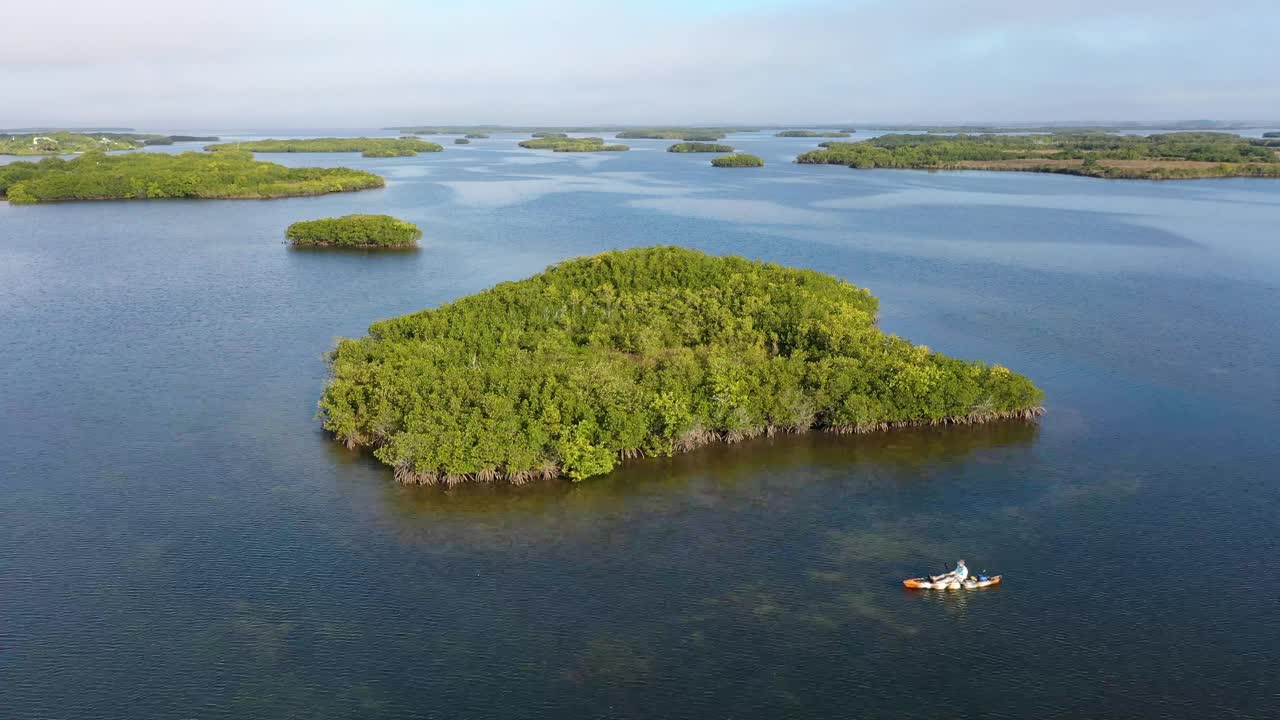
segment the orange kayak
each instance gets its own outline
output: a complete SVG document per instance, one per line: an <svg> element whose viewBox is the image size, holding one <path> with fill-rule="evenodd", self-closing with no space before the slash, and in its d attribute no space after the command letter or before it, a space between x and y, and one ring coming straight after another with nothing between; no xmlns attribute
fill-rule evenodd
<svg viewBox="0 0 1280 720"><path fill-rule="evenodd" d="M955 580L946 580L939 582L934 582L928 577L907 579L903 581L905 587L913 589L938 589L942 590L973 589L992 587L1001 584L1002 575L987 577L971 577L962 583Z"/></svg>

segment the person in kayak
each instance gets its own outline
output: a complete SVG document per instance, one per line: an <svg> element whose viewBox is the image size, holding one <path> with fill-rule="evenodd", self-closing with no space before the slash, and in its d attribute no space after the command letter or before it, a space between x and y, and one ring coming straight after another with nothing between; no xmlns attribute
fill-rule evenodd
<svg viewBox="0 0 1280 720"><path fill-rule="evenodd" d="M943 575L933 576L930 579L934 582L939 582L950 579L956 580L963 583L969 576L969 572L964 560L962 559L958 561L956 568L952 571Z"/></svg>

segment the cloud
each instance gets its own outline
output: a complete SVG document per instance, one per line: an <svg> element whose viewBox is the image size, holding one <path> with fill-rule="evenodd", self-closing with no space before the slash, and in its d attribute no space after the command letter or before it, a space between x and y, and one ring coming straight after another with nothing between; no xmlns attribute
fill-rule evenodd
<svg viewBox="0 0 1280 720"><path fill-rule="evenodd" d="M27 2L6 8L0 30L0 77L6 90L0 125L99 123L159 127L346 127L412 123L785 123L872 120L950 121L987 120L1246 118L1280 117L1280 90L1266 73L1274 67L1273 42L1280 20L1267 1L1232 0L1222 3L1081 0L1074 3L1027 3L1023 1L867 0L797 3L722 0L704 3L493 0L483 5L402 0L178 3L141 0L123 5L72 0L55 8Z"/></svg>

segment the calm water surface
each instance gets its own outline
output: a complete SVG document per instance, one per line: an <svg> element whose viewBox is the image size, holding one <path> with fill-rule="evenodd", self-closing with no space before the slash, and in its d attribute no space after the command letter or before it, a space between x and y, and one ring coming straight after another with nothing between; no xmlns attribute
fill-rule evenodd
<svg viewBox="0 0 1280 720"><path fill-rule="evenodd" d="M764 170L711 169L706 155L667 155L664 141L634 141L632 152L581 156L519 150L508 135L416 158L362 159L355 155L269 155L283 164L349 164L386 175L386 190L276 201L77 203L0 209L0 581L0 715L6 719L225 718L1069 718L1266 718L1280 715L1280 482L1280 371L1280 181L1230 180L1148 183L1033 175L852 170L788 164L816 142L747 135L729 141L768 160ZM1006 364L1030 375L1047 391L1049 413L1038 426L1014 424L848 438L788 437L636 464L582 484L444 492L397 488L383 466L334 446L313 418L334 337L361 335L371 321L429 307L584 253L662 242L824 270L870 288L882 300L884 328L951 354ZM350 212L390 212L424 227L423 249L409 254L298 252L281 243L288 222ZM946 568L959 557L1008 579L997 591L943 595L903 591L900 578Z"/></svg>

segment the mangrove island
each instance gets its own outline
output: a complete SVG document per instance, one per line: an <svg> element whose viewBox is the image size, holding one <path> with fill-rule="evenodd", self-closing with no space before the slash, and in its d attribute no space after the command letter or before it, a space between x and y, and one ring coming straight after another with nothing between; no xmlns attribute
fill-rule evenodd
<svg viewBox="0 0 1280 720"><path fill-rule="evenodd" d="M775 133L775 137L784 138L846 138L851 136L851 132L843 131L818 132L805 130L789 130Z"/></svg>
<svg viewBox="0 0 1280 720"><path fill-rule="evenodd" d="M470 140L464 137L462 138L456 138L453 144L462 145L470 144Z"/></svg>
<svg viewBox="0 0 1280 720"><path fill-rule="evenodd" d="M580 137L576 138L560 137L543 137L518 142L519 146L528 149L547 149L557 152L588 152L611 151L626 151L630 149L628 145L614 144L605 144L603 139L599 137Z"/></svg>
<svg viewBox="0 0 1280 720"><path fill-rule="evenodd" d="M963 135L899 134L879 136L862 142L828 142L825 149L805 153L796 158L798 163L841 164L856 168L886 168L944 170L994 170L1060 173L1118 179L1175 179L1244 176L1249 177L1280 177L1280 156L1262 140L1251 140L1229 133L1207 132L1180 132L1144 136L1091 133L1061 133L1050 135Z"/></svg>
<svg viewBox="0 0 1280 720"><path fill-rule="evenodd" d="M69 160L53 157L36 162L17 162L0 166L0 194L14 204L66 200L147 199L169 198L252 199L314 195L382 187L385 180L376 174L345 168L289 168L269 162L255 160L249 152L225 151L217 153L130 153L118 155L90 152Z"/></svg>
<svg viewBox="0 0 1280 720"><path fill-rule="evenodd" d="M749 154L733 154L716 157L711 160L711 164L716 167L761 167L765 165L764 161L760 157Z"/></svg>
<svg viewBox="0 0 1280 720"><path fill-rule="evenodd" d="M563 262L529 279L502 284L435 309L373 323L366 338L341 340L329 356L331 377L318 405L325 429L350 448L370 447L401 483L427 485L502 480L514 483L564 476L577 480L606 473L628 457L672 455L710 443L815 429L839 433L859 433L903 426L969 423L1039 416L1043 394L1029 379L1003 367L953 359L877 329L878 301L867 291L828 274L674 247L656 247L612 252Z"/></svg>
<svg viewBox="0 0 1280 720"><path fill-rule="evenodd" d="M296 222L287 227L286 236L294 247L328 247L373 249L392 248L398 249L415 247L422 234L421 230L415 225L388 215L362 214L353 214L339 217Z"/></svg>
<svg viewBox="0 0 1280 720"><path fill-rule="evenodd" d="M617 139L652 139L698 141L713 141L721 139L729 132L725 129L717 128L707 128L703 129L645 129L621 131L616 134Z"/></svg>
<svg viewBox="0 0 1280 720"><path fill-rule="evenodd" d="M667 148L667 152L680 153L702 153L706 152L715 153L727 153L732 152L736 149L729 145L701 142L683 142L674 144Z"/></svg>
<svg viewBox="0 0 1280 720"><path fill-rule="evenodd" d="M444 149L441 145L419 139L405 138L377 138L360 137L354 138L269 139L208 145L204 149L210 151L241 150L260 153L316 153L339 152L361 152L367 157L401 157L414 156L421 152L439 152Z"/></svg>
<svg viewBox="0 0 1280 720"><path fill-rule="evenodd" d="M158 140L167 136L148 136L124 133L105 133L87 134L58 131L59 132L0 135L0 155L13 155L24 156L70 154L98 151L117 151L138 149L147 144L147 138Z"/></svg>

